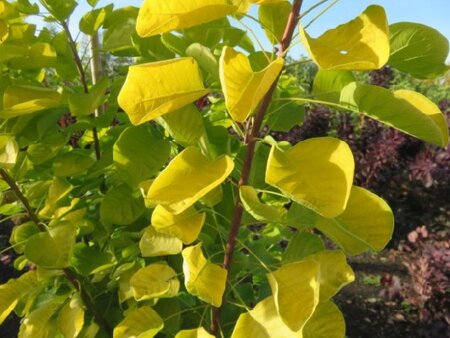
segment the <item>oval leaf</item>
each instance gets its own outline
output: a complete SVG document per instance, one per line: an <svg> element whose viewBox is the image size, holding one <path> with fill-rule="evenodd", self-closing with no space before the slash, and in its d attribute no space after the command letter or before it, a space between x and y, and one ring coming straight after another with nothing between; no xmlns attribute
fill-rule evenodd
<svg viewBox="0 0 450 338"><path fill-rule="evenodd" d="M362 70L379 69L388 61L390 49L388 28L386 15L383 7L375 5L371 5L358 17L347 23L339 26L326 32L318 38L313 38L300 26L300 32L301 40L313 60L323 69L346 70Z"/></svg>
<svg viewBox="0 0 450 338"><path fill-rule="evenodd" d="M269 158L266 173L266 183L276 187L296 202L302 204L326 217L335 217L344 211L349 197L353 180L354 168L354 161L352 153L349 147L344 141L328 137L310 139L299 143L284 152L273 145Z"/></svg>
<svg viewBox="0 0 450 338"><path fill-rule="evenodd" d="M198 148L188 147L174 158L170 163L153 182L148 191L147 199L162 206L172 213L178 214L184 211L205 195L223 182L230 174L234 167L234 163L230 157L226 156L221 156L214 160L205 157Z"/></svg>
<svg viewBox="0 0 450 338"><path fill-rule="evenodd" d="M263 97L268 92L272 85L278 77L283 67L284 63L283 59L279 58L272 62L264 69L258 72L254 72L251 66L249 59L244 54L237 52L231 48L225 47L222 52L220 60L220 79L225 97L227 109L234 120L241 122L245 121L254 111Z"/></svg>
<svg viewBox="0 0 450 338"><path fill-rule="evenodd" d="M136 125L152 120L169 112L174 111L186 105L195 101L210 92L204 88L197 62L193 58L189 57L151 63L136 65L130 67L126 81L119 94L118 99L119 104L128 115L132 123Z"/></svg>
<svg viewBox="0 0 450 338"><path fill-rule="evenodd" d="M346 329L344 317L338 307L330 301L321 303L317 307L313 315L306 324L303 330L303 338L341 338L345 337L345 329Z"/></svg>
<svg viewBox="0 0 450 338"><path fill-rule="evenodd" d="M246 211L253 217L258 221L269 222L277 222L281 221L286 212L285 208L278 208L265 204L260 201L258 197L257 192L253 187L249 186L241 186L239 190L242 203Z"/></svg>
<svg viewBox="0 0 450 338"><path fill-rule="evenodd" d="M179 253L182 251L183 243L182 241L173 235L159 232L155 230L155 228L150 226L146 228L144 233L140 241L139 246L143 257L150 257L170 255L174 255Z"/></svg>
<svg viewBox="0 0 450 338"><path fill-rule="evenodd" d="M220 266L207 261L202 252L201 243L194 246L191 246L183 250L182 254L183 258L183 270L185 278L185 285L188 292L206 302L216 307L220 307L222 303L222 299L225 289L227 277L227 270L226 270Z"/></svg>
<svg viewBox="0 0 450 338"><path fill-rule="evenodd" d="M16 162L17 157L19 150L17 143L14 139L6 135L0 135L0 168L9 169L13 168Z"/></svg>
<svg viewBox="0 0 450 338"><path fill-rule="evenodd" d="M124 320L121 321L114 329L113 334L113 338L125 338L140 337L151 338L155 336L164 327L164 323L161 317L150 306L144 306L136 310L133 310L127 313Z"/></svg>

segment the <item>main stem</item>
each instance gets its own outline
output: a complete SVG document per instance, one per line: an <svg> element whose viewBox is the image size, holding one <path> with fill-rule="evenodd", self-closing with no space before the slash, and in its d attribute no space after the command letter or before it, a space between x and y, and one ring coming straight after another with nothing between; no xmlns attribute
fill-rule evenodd
<svg viewBox="0 0 450 338"><path fill-rule="evenodd" d="M86 308L92 315L99 326L110 336L112 336L112 329L108 323L96 308L90 295L82 284L73 270L69 268L64 268L63 271L65 277L79 293ZM8 185L26 209L29 216L40 232L47 232L47 230L43 223L40 221L37 215L31 206L28 200L17 185L14 179L4 169L0 169L0 176Z"/></svg>
<svg viewBox="0 0 450 338"><path fill-rule="evenodd" d="M279 75L263 98L260 106L255 116L251 129L246 131L245 140L247 147L242 170L241 177L238 183L238 188L248 184L255 151L256 144L263 120L272 100L273 94L278 83ZM223 266L229 273L231 269L233 255L244 209L240 199L240 195L237 193L234 210L231 223L231 227L226 245ZM292 41L293 35L299 19L299 15L303 0L294 0L289 17L280 46L279 56L284 58L287 51ZM226 299L224 299L221 307L213 308L211 326L210 331L217 336L220 326L220 320L222 307Z"/></svg>
<svg viewBox="0 0 450 338"><path fill-rule="evenodd" d="M68 26L66 22L62 20L61 24L68 37L69 43L80 78L81 83L83 87L84 93L89 94L89 89L86 74L80 57L77 48L76 44L72 36ZM99 160L101 159L101 152L97 129L98 128L94 127L92 129L96 159Z"/></svg>

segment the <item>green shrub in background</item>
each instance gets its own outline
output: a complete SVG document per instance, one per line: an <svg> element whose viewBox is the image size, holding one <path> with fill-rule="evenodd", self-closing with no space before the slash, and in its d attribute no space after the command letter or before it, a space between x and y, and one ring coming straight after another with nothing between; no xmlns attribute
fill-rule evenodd
<svg viewBox="0 0 450 338"><path fill-rule="evenodd" d="M388 25L383 7L372 5L353 20L312 39L302 20L311 10L302 8L302 1L238 0L144 1L141 8L96 7L97 1L88 1L93 8L80 19L80 30L90 37L91 57L89 70L67 24L77 1L40 0L47 13L27 0L12 2L0 0L1 131L0 142L1 190L16 198L1 206L1 213L18 219L9 243L19 255L14 264L24 275L0 286L0 323L13 311L23 318L18 337L152 337L156 335L183 337L345 337L345 321L331 298L355 277L345 256L383 248L392 236L394 222L391 210L383 200L362 187L353 186L354 160L348 144L332 137L314 138L294 144L278 142L260 132L265 125L271 130L288 130L302 122L304 105L318 103L367 116L438 146L448 145L447 123L436 105L421 94L408 90L390 90L357 82L353 72L368 71L389 65L419 78L433 78L447 72L448 41L434 29L413 23ZM313 95L306 94L284 69L289 47L299 39L320 69L314 78ZM246 17L250 3L258 5L258 21L277 52L257 51L250 36L234 24ZM116 57L136 58L126 77L101 70L107 62L115 62ZM43 15L59 29L38 31L24 20L28 15ZM322 235L333 241L340 250L326 250ZM283 238L290 242L286 249L278 244Z"/></svg>

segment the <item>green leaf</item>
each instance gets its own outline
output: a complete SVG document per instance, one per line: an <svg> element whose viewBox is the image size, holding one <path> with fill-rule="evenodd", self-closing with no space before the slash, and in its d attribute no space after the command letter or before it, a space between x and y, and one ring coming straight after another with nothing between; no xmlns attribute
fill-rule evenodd
<svg viewBox="0 0 450 338"><path fill-rule="evenodd" d="M282 39L292 6L289 1L278 1L273 3L263 3L259 8L258 14L262 27L264 27L265 33L266 35L273 44L280 43Z"/></svg>
<svg viewBox="0 0 450 338"><path fill-rule="evenodd" d="M305 324L312 315L319 302L319 292L320 264L312 259L293 263L282 266L277 270L267 275L272 291L276 307L281 318L286 325L293 331L299 331Z"/></svg>
<svg viewBox="0 0 450 338"><path fill-rule="evenodd" d="M389 32L386 15L383 7L376 5L371 5L358 17L348 22L326 32L317 38L313 38L300 26L300 34L301 40L312 59L318 64L321 69L334 70L362 70L379 69L386 63L389 57Z"/></svg>
<svg viewBox="0 0 450 338"><path fill-rule="evenodd" d="M63 21L69 18L69 17L77 6L78 5L76 1L74 0L66 0L62 1L58 0L40 0L41 4L59 21Z"/></svg>
<svg viewBox="0 0 450 338"><path fill-rule="evenodd" d="M84 153L76 151L65 153L58 156L54 159L53 166L53 171L55 176L60 177L67 177L76 176L86 171L95 163L95 159Z"/></svg>
<svg viewBox="0 0 450 338"><path fill-rule="evenodd" d="M239 8L226 0L216 0L212 2L208 0L199 0L180 3L178 0L167 0L163 2L151 0L145 0L140 9L136 25L136 30L141 37L147 37L175 30L192 27L197 25L215 20L226 16L236 11Z"/></svg>
<svg viewBox="0 0 450 338"><path fill-rule="evenodd" d="M382 199L369 191L359 187L353 186L346 210L340 215L334 219L328 219L321 217L317 218L315 226L337 244L349 255L355 255L368 250L381 251L387 244L392 236L394 225L394 219L392 211L386 202Z"/></svg>
<svg viewBox="0 0 450 338"><path fill-rule="evenodd" d="M59 313L57 320L58 326L59 331L63 334L64 338L76 338L80 333L84 325L84 316L85 312L81 301L77 296L73 296L62 308Z"/></svg>
<svg viewBox="0 0 450 338"><path fill-rule="evenodd" d="M61 94L53 90L46 88L21 85L12 85L7 87L4 93L3 100L3 109L0 113L0 118L7 119L23 115L32 114L32 113L59 106L61 103Z"/></svg>
<svg viewBox="0 0 450 338"><path fill-rule="evenodd" d="M151 226L146 228L144 233L139 243L140 250L143 257L153 257L160 256L173 255L177 254L181 252L183 247L183 242L175 236L170 234L165 233L156 231L154 227Z"/></svg>
<svg viewBox="0 0 450 338"><path fill-rule="evenodd" d="M103 251L93 246L89 246L84 243L77 243L74 248L73 255L71 259L71 264L77 271L79 273L86 276L99 272L110 267L114 261L113 256L110 252Z"/></svg>
<svg viewBox="0 0 450 338"><path fill-rule="evenodd" d="M185 280L185 287L189 293L216 307L220 307L222 303L222 299L225 289L227 278L227 270L218 265L209 262L204 256L201 249L202 243L196 244L198 245L188 247L182 251L183 261L183 269Z"/></svg>
<svg viewBox="0 0 450 338"><path fill-rule="evenodd" d="M143 126L130 127L123 131L114 145L113 150L113 156L114 164L119 175L130 187L134 188L138 186L140 182L150 179L158 172L169 159L170 151L170 143L165 140L159 139L155 137L148 125L141 125Z"/></svg>
<svg viewBox="0 0 450 338"><path fill-rule="evenodd" d="M9 169L13 168L16 162L17 157L19 150L17 143L14 139L6 135L0 135L0 168Z"/></svg>
<svg viewBox="0 0 450 338"><path fill-rule="evenodd" d="M197 145L201 138L205 133L204 126L201 113L199 111L194 105L188 105L180 109L169 113L162 116L157 120L165 129L176 142L186 147L189 146L193 146Z"/></svg>
<svg viewBox="0 0 450 338"><path fill-rule="evenodd" d="M355 78L351 71L344 71L336 70L338 71L328 70L319 70L316 75L314 79L313 88L313 93L315 98L325 101L339 102L340 98L340 94L343 89L349 84L355 82Z"/></svg>
<svg viewBox="0 0 450 338"><path fill-rule="evenodd" d="M26 54L16 58L10 60L9 67L16 69L22 69L26 70L43 68L47 68L54 67L57 61L57 56L56 52L53 48L49 43L42 43L38 42L30 46Z"/></svg>
<svg viewBox="0 0 450 338"><path fill-rule="evenodd" d="M94 35L100 28L103 24L106 18L113 10L115 4L110 4L102 8L95 9L86 13L81 19L79 23L79 27L80 31L88 35Z"/></svg>
<svg viewBox="0 0 450 338"><path fill-rule="evenodd" d="M206 213L198 213L192 206L179 214L174 214L165 209L163 206L157 205L152 214L151 222L157 231L170 235L173 235L180 239L185 244L190 244L195 241L198 237L206 218Z"/></svg>
<svg viewBox="0 0 450 338"><path fill-rule="evenodd" d="M287 211L283 208L277 208L273 206L267 205L261 202L258 197L257 192L253 187L249 186L241 186L239 190L242 203L246 211L253 217L258 221L267 222L280 222L283 218Z"/></svg>
<svg viewBox="0 0 450 338"><path fill-rule="evenodd" d="M171 267L164 263L155 263L140 269L132 276L130 283L134 298L139 301L155 298L173 297L177 295L179 290L180 284L177 278L177 274Z"/></svg>
<svg viewBox="0 0 450 338"><path fill-rule="evenodd" d="M343 316L338 307L330 301L318 304L313 315L306 324L303 330L303 338L341 338L345 337L345 321Z"/></svg>
<svg viewBox="0 0 450 338"><path fill-rule="evenodd" d="M108 78L104 78L91 88L88 94L84 93L71 93L68 98L69 108L72 115L77 116L86 116L94 113L95 110L104 102L105 98L105 94L109 84Z"/></svg>
<svg viewBox="0 0 450 338"><path fill-rule="evenodd" d="M7 39L9 34L9 30L7 25L5 21L4 20L0 20L0 44L1 44Z"/></svg>
<svg viewBox="0 0 450 338"><path fill-rule="evenodd" d="M434 78L445 73L450 68L445 64L449 53L449 42L446 37L436 30L423 24L407 22L401 22L389 25L390 33L390 37L391 53L388 64L399 70L410 74L417 78L423 79Z"/></svg>
<svg viewBox="0 0 450 338"><path fill-rule="evenodd" d="M51 228L46 232L36 234L29 238L26 244L24 252L27 259L39 266L45 268L64 268L70 266L70 262L74 248L77 229L72 224L65 222L60 225L55 226Z"/></svg>
<svg viewBox="0 0 450 338"><path fill-rule="evenodd" d="M230 174L235 166L232 159L227 156L221 156L214 160L205 157L198 148L188 147L175 157L154 181L148 191L147 198L155 204L160 204L170 212L178 214L184 211L209 192L221 184Z"/></svg>
<svg viewBox="0 0 450 338"><path fill-rule="evenodd" d="M284 65L284 59L278 58L272 62L264 69L258 72L253 71L248 57L241 53L237 52L231 48L226 46L223 50L220 60L220 80L225 97L227 110L235 121L239 122L243 122L253 113L264 96L278 77Z"/></svg>
<svg viewBox="0 0 450 338"><path fill-rule="evenodd" d="M325 250L325 246L322 240L319 236L303 231L302 231L295 234L290 241L286 250L283 254L282 263L285 264L294 262L302 260L308 256L312 255L321 251Z"/></svg>
<svg viewBox="0 0 450 338"><path fill-rule="evenodd" d="M198 43L193 43L187 47L186 51L186 55L194 58L198 63L201 69L202 69L209 75L209 79L215 81L219 79L219 64L216 58L213 54L209 48Z"/></svg>
<svg viewBox="0 0 450 338"><path fill-rule="evenodd" d="M118 324L114 329L113 334L113 338L134 338L132 337L150 338L154 337L164 327L164 323L162 319L150 306L144 306L138 309L128 311L125 316L125 319Z"/></svg>
<svg viewBox="0 0 450 338"><path fill-rule="evenodd" d="M152 120L169 112L174 111L195 101L208 93L210 91L204 88L197 62L193 58L189 57L131 66L125 83L118 97L118 101L120 105L128 115L132 123L136 125Z"/></svg>
<svg viewBox="0 0 450 338"><path fill-rule="evenodd" d="M100 206L100 221L104 224L128 225L134 222L142 215L145 210L144 204L140 195L134 193L132 189L125 185L121 185L108 191Z"/></svg>
<svg viewBox="0 0 450 338"><path fill-rule="evenodd" d="M344 211L349 197L353 180L354 168L354 161L352 153L349 147L345 142L329 137L315 138L300 142L286 151L279 150L277 146L273 146L269 158L266 173L266 182L282 191L287 196L326 217L335 217Z"/></svg>
<svg viewBox="0 0 450 338"><path fill-rule="evenodd" d="M56 176L49 187L48 195L46 201L44 208L39 212L38 216L46 218L52 218L55 211L58 207L60 201L67 197L74 187L70 183L63 179Z"/></svg>
<svg viewBox="0 0 450 338"><path fill-rule="evenodd" d="M400 130L408 134L434 144L445 147L448 143L449 135L448 127L445 118L439 108L431 101L421 94L407 90L398 90L393 92L378 86L364 85L353 82L344 87L341 92L339 104L348 109L355 112L362 112L370 117Z"/></svg>

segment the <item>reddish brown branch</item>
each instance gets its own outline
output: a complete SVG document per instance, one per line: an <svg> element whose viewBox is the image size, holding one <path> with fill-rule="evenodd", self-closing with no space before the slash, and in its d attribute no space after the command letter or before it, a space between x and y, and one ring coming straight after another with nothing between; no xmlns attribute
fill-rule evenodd
<svg viewBox="0 0 450 338"><path fill-rule="evenodd" d="M245 137L247 145L241 176L238 186L248 185L257 139L266 113L271 103L273 95L277 85L279 77L278 77L264 97L260 106L255 116L251 130L247 130ZM243 207L238 193L237 195L233 215L231 223L231 227L226 245L223 266L229 273L231 269L232 260L238 234L241 223L243 212ZM299 15L303 0L294 0L290 15L282 39L279 54L280 57L285 57L286 52L292 42L292 38L299 19ZM210 330L212 334L217 335L220 327L220 320L222 307L217 308L213 308L211 324ZM224 299L222 306L226 300Z"/></svg>

